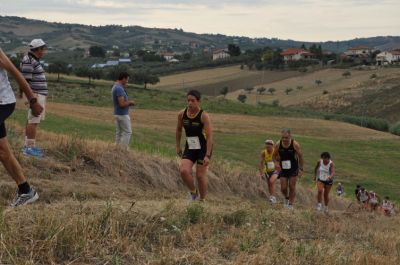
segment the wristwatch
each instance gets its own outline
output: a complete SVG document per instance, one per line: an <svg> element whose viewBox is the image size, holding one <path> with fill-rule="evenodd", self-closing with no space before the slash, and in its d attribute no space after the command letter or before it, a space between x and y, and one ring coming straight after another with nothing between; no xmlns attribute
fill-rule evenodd
<svg viewBox="0 0 400 265"><path fill-rule="evenodd" d="M35 97L31 98L29 101L29 105L31 106L37 103L37 98Z"/></svg>

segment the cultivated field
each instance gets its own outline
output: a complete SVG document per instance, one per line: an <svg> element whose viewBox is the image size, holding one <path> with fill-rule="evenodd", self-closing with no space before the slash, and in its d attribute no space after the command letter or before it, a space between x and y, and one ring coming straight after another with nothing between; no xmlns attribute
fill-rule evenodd
<svg viewBox="0 0 400 265"><path fill-rule="evenodd" d="M273 82L299 75L298 71L265 71L264 73L261 71L250 71L246 69L241 70L239 65L223 67L192 71L184 73L161 77L160 83L150 87L162 90L181 90L196 89L207 95L219 95L222 88L227 86L230 91L234 91L248 87L262 84L266 82Z"/></svg>
<svg viewBox="0 0 400 265"><path fill-rule="evenodd" d="M239 90L228 94L228 98L235 100L239 94L246 94L247 98L246 102L252 104L258 102L262 102L271 104L277 99L280 105L285 106L298 106L317 104L321 101L325 102L325 105L321 104L318 105L319 109L323 109L324 106L330 107L327 103L331 97L339 95L350 95L352 92L354 98L356 95L360 96L362 90L371 87L371 83L375 88L379 87L379 82L393 78L400 77L400 68L380 68L373 70L350 70L351 76L347 78L341 75L348 70L338 69L327 69L303 74L299 76L286 79L274 82L266 82L255 87L264 87L268 90L270 88L275 88L276 92L272 95L267 91L259 96L255 89L249 94L243 90ZM330 103L339 107L341 107L348 102L342 99L341 102L335 101ZM287 95L285 91L288 87L293 90ZM373 74L377 75L377 81L371 80ZM318 85L314 82L321 79L322 83ZM324 90L326 94L323 96Z"/></svg>

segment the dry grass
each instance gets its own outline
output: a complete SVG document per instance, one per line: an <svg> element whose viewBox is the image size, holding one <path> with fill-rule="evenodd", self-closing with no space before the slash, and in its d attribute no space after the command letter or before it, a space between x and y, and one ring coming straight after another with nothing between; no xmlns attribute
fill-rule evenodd
<svg viewBox="0 0 400 265"><path fill-rule="evenodd" d="M215 162L210 170L210 198L206 203L189 205L184 201L185 191L178 176L177 161L135 152L126 152L104 142L83 141L75 138L40 132L40 140L46 148L47 157L40 160L18 156L33 185L40 191L41 199L37 204L13 209L3 209L0 221L0 263L6 264L187 264L397 264L400 260L399 229L394 229L400 225L400 217L388 218L365 212L346 211L347 201L334 199L331 207L332 211L329 215L319 214L313 210L315 192L299 187L298 205L294 212L284 211L281 205L271 206L259 197L259 183L251 177L254 172L243 172L224 162ZM0 197L3 205L12 198L14 184L4 178L1 182ZM14 127L9 137L13 146L19 146L21 128Z"/></svg>
<svg viewBox="0 0 400 265"><path fill-rule="evenodd" d="M318 102L322 100L329 101L330 94L347 94L350 90L358 94L362 88L365 87L365 82L370 82L370 75L375 74L381 78L391 78L400 75L400 69L396 68L381 68L376 70L352 70L350 78L346 78L341 75L345 71L341 69L326 69L275 82L266 82L265 84L261 85L267 89L272 87L276 89L275 95L270 95L267 91L262 95L257 95L255 91L248 95L244 90L239 90L231 93L226 97L235 100L239 94L246 94L247 98L246 102L252 104L259 102L271 103L275 100L279 100L279 104L283 106L288 106L301 105L306 102L314 102L318 98ZM286 88L291 88L294 90L287 96L285 92ZM315 82L315 80L321 80L322 84L318 86ZM323 96L321 95L325 89L329 93ZM301 90L297 89L298 85L302 87ZM335 101L334 104L341 104Z"/></svg>

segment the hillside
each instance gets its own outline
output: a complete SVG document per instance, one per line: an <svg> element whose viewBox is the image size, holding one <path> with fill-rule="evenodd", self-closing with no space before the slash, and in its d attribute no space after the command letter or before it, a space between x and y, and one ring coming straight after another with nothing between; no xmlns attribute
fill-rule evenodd
<svg viewBox="0 0 400 265"><path fill-rule="evenodd" d="M284 40L273 38L262 38L252 39L247 37L204 34L197 34L184 31L180 29L169 29L147 28L136 26L123 27L117 25L99 26L101 27L76 24L70 24L54 23L17 17L4 16L0 16L0 39L3 49L7 51L17 51L23 49L26 45L21 42L28 42L33 38L43 38L52 46L54 50L63 50L81 48L87 48L91 45L99 45L110 47L117 44L121 49L142 48L147 47L153 49L161 48L167 50L171 49L175 51L188 51L195 50L200 51L205 48L216 48L225 47L230 43L236 43L244 50L268 46L284 48L293 47L299 47L303 44L309 46L313 43L291 40ZM338 51L343 51L350 47L361 45L366 45L380 49L391 49L400 47L400 37L388 36L384 37L361 38L345 41L339 41L321 42L322 48L327 50Z"/></svg>
<svg viewBox="0 0 400 265"><path fill-rule="evenodd" d="M13 210L2 208L0 258L3 264L147 264L152 265L171 264L261 264L363 264L389 265L398 263L400 259L398 251L398 234L399 217L388 218L375 214L361 211L347 200L333 200L329 215L319 214L314 210L314 188L299 187L298 204L293 212L284 210L281 205L270 206L260 197L259 182L246 172L237 168L226 162L215 160L210 167L210 198L205 203L188 205L185 199L185 193L178 176L176 160L136 151L126 152L117 149L111 144L99 141L88 141L41 131L38 139L46 149L47 156L40 160L18 156L32 183L38 190L41 196L38 203ZM0 197L3 205L13 198L14 185L10 180L2 178ZM21 127L11 124L9 138L18 155L22 137Z"/></svg>
<svg viewBox="0 0 400 265"><path fill-rule="evenodd" d="M400 75L400 68L379 68L371 70L367 69L362 70L356 69L326 69L309 73L279 81L273 82L269 82L255 87L275 88L276 90L273 95L267 91L261 95L257 94L256 89L250 93L245 92L243 89L232 92L226 97L235 101L239 94L245 94L247 97L246 102L252 104L259 102L271 104L275 101L279 101L279 105L284 106L301 107L326 112L344 113L348 114L381 118L386 119L393 123L400 120L400 108L399 101L400 91L399 87ZM351 73L350 77L343 77L343 73L347 71ZM287 95L285 90L290 87L293 90ZM315 83L316 79L323 82L319 85ZM375 74L376 78L370 78Z"/></svg>

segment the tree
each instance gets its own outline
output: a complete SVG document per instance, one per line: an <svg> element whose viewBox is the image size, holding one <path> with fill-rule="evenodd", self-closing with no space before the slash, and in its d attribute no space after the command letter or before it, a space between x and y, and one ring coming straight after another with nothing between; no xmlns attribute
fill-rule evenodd
<svg viewBox="0 0 400 265"><path fill-rule="evenodd" d="M347 71L343 72L342 76L346 78L350 77L351 76L351 72L350 71Z"/></svg>
<svg viewBox="0 0 400 265"><path fill-rule="evenodd" d="M99 46L91 46L89 49L90 56L95 57L100 57L104 58L106 53L105 49L103 47Z"/></svg>
<svg viewBox="0 0 400 265"><path fill-rule="evenodd" d="M377 78L377 73L376 75L375 73L371 75L370 78L371 79L373 79Z"/></svg>
<svg viewBox="0 0 400 265"><path fill-rule="evenodd" d="M252 93L250 92L255 88L253 87L247 87L244 89L248 94Z"/></svg>
<svg viewBox="0 0 400 265"><path fill-rule="evenodd" d="M149 72L150 71L144 71L142 72L136 72L131 78L133 83L138 84L144 84L144 88L147 89L147 84L155 84L159 82L160 81L158 76Z"/></svg>
<svg viewBox="0 0 400 265"><path fill-rule="evenodd" d="M318 86L322 84L322 81L320 80L315 80L315 82Z"/></svg>
<svg viewBox="0 0 400 265"><path fill-rule="evenodd" d="M266 88L262 87L258 87L260 88L257 88L257 92L261 95L262 94L266 91Z"/></svg>
<svg viewBox="0 0 400 265"><path fill-rule="evenodd" d="M303 88L303 86L297 86L296 89L298 90L302 90Z"/></svg>
<svg viewBox="0 0 400 265"><path fill-rule="evenodd" d="M54 62L49 64L48 72L51 73L56 73L57 75L57 82L59 82L60 78L60 74L68 74L70 73L70 69L68 68L67 63L66 63L62 61L56 61Z"/></svg>
<svg viewBox="0 0 400 265"><path fill-rule="evenodd" d="M237 56L239 56L241 54L241 50L239 46L234 44L228 44L228 52L232 57Z"/></svg>
<svg viewBox="0 0 400 265"><path fill-rule="evenodd" d="M287 88L286 87L285 92L288 96L290 92L294 90L291 88Z"/></svg>
<svg viewBox="0 0 400 265"><path fill-rule="evenodd" d="M271 88L268 89L268 91L272 96L276 90L276 89L271 87Z"/></svg>
<svg viewBox="0 0 400 265"><path fill-rule="evenodd" d="M224 99L229 91L228 87L226 86L224 87L220 90L220 94L224 96Z"/></svg>
<svg viewBox="0 0 400 265"><path fill-rule="evenodd" d="M239 94L241 95L238 95L237 100L241 102L241 103L245 103L245 102L247 98L247 96L243 94Z"/></svg>

